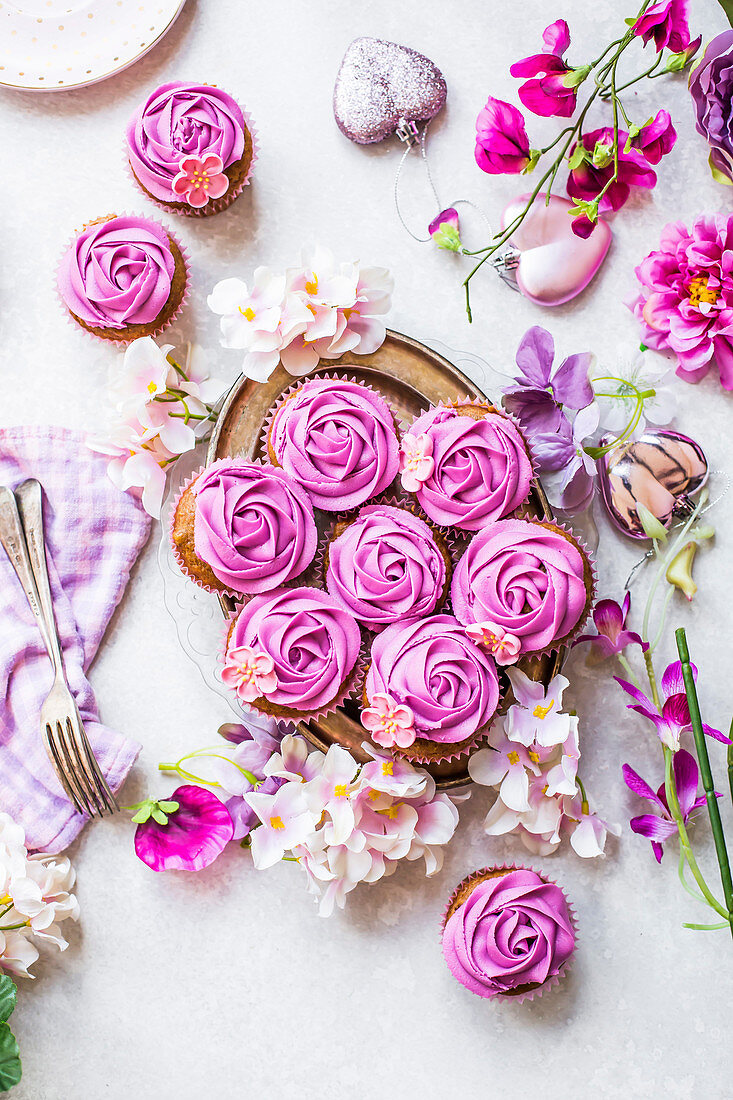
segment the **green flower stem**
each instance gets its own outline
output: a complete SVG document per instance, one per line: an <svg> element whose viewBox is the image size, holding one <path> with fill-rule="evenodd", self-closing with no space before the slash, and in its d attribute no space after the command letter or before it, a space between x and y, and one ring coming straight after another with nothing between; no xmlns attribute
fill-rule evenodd
<svg viewBox="0 0 733 1100"><path fill-rule="evenodd" d="M669 565L683 544L690 529L693 525L703 507L707 502L707 493L703 491L691 515L679 531L665 554L661 556L660 564L651 586L644 612L641 635L645 641L649 641L649 628L652 605L659 584L664 576Z"/></svg>
<svg viewBox="0 0 733 1100"><path fill-rule="evenodd" d="M198 776L180 766L187 760L200 757L211 758L223 760L235 767L254 788L258 787L262 781L255 776L252 772L242 767L229 757L215 751L197 750L183 756L175 763L159 763L158 767L160 771L177 773L181 778L210 787L221 788L221 784L215 781L209 781Z"/></svg>
<svg viewBox="0 0 733 1100"><path fill-rule="evenodd" d="M720 815L702 722L696 688L688 650L685 629L681 626L675 633L678 652L682 667L682 671L701 776L718 861L730 928L733 937L733 882L722 823Z"/></svg>
<svg viewBox="0 0 733 1100"><path fill-rule="evenodd" d="M669 584L662 608L662 612L657 633L653 641L649 643L650 652L653 654L660 642L662 637L669 605L674 592L674 586Z"/></svg>
<svg viewBox="0 0 733 1100"><path fill-rule="evenodd" d="M652 700L656 708L661 712L661 707L655 672L654 671L651 647L644 652L644 659L649 683L652 695Z"/></svg>
<svg viewBox="0 0 733 1100"><path fill-rule="evenodd" d="M731 798L733 801L733 743L727 747L727 766L729 785L731 794ZM732 719L729 731L729 736L733 742L733 721Z"/></svg>
<svg viewBox="0 0 733 1100"><path fill-rule="evenodd" d="M707 904L705 898L697 891L692 888L688 883L685 876L685 867L687 866L684 852L680 849L678 865L678 874L681 884L690 896L703 904Z"/></svg>
<svg viewBox="0 0 733 1100"><path fill-rule="evenodd" d="M623 91L650 76L656 71L660 64L662 59L662 54L660 51L653 65L645 71L634 78L615 88L616 94ZM601 92L601 98L606 99L611 95L611 88Z"/></svg>
<svg viewBox="0 0 733 1100"><path fill-rule="evenodd" d="M691 923L687 922L683 923L683 927L694 930L717 930L729 927L728 921L724 921L716 924L705 924Z"/></svg>
<svg viewBox="0 0 733 1100"><path fill-rule="evenodd" d="M28 927L30 921L26 920L25 921L8 926L0 926L0 932L7 932L17 930Z"/></svg>
<svg viewBox="0 0 733 1100"><path fill-rule="evenodd" d="M580 792L581 796L581 811L584 815L589 813L589 804L583 782L576 774L576 785Z"/></svg>
<svg viewBox="0 0 733 1100"><path fill-rule="evenodd" d="M618 653L617 656L619 662L626 673L629 679L637 689L641 690L641 686L637 677L628 660L623 653Z"/></svg>

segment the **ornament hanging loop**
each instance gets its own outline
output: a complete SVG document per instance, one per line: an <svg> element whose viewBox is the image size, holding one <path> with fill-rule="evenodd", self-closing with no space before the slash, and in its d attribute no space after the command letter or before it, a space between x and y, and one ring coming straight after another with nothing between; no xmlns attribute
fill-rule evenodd
<svg viewBox="0 0 733 1100"><path fill-rule="evenodd" d="M406 145L408 149L419 142L420 138L420 132L415 120L407 120L403 118L399 120L399 124L395 131L396 136Z"/></svg>

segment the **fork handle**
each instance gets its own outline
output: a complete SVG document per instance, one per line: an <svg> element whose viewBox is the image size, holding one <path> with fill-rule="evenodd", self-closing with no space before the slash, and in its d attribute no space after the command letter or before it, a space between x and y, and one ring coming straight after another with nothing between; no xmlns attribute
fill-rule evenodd
<svg viewBox="0 0 733 1100"><path fill-rule="evenodd" d="M42 506L43 502L43 492L41 484L35 479L28 479L15 492L15 496L31 567L48 635L47 648L56 672L63 675L64 666L62 652L58 636L47 564Z"/></svg>
<svg viewBox="0 0 733 1100"><path fill-rule="evenodd" d="M57 672L60 667L57 663L56 654L61 658L57 640L52 640L40 598L17 504L14 493L6 487L0 485L0 541L18 577L32 612L36 620L45 645Z"/></svg>

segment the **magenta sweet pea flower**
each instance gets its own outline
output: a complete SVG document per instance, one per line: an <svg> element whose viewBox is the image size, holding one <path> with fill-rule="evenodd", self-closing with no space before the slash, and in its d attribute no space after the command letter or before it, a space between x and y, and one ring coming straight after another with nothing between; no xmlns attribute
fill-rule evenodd
<svg viewBox="0 0 733 1100"><path fill-rule="evenodd" d="M614 134L613 127L604 127L583 135L582 144L590 157L571 170L567 185L568 194L574 199L592 203L615 172L612 153ZM619 176L599 202L597 210L601 213L618 210L628 199L632 187L654 188L657 181L656 175L645 158L636 150L624 151L629 134L620 130L618 135L619 147Z"/></svg>
<svg viewBox="0 0 733 1100"><path fill-rule="evenodd" d="M518 90L519 97L523 104L535 114L546 117L571 117L576 107L577 97L576 89L590 70L585 67L577 71L567 65L562 56L570 46L569 28L565 20L560 19L546 28L543 34L543 52L532 55L510 66L510 75L520 78L530 77Z"/></svg>
<svg viewBox="0 0 733 1100"><path fill-rule="evenodd" d="M665 47L675 53L683 52L691 41L687 17L688 0L660 0L645 11L634 24L633 29L634 34L642 38L645 45L653 39L657 52L661 52Z"/></svg>
<svg viewBox="0 0 733 1100"><path fill-rule="evenodd" d="M611 599L605 599L598 602L593 611L593 621L598 634L583 634L575 641L575 645L588 642L600 657L604 658L621 653L627 646L638 644L644 652L649 648L649 644L643 641L637 633L624 629L630 608L631 594L627 591L622 605Z"/></svg>
<svg viewBox="0 0 733 1100"><path fill-rule="evenodd" d="M670 152L676 142L677 136L668 111L661 109L650 123L642 127L638 134L630 139L631 147L640 151L648 162L654 165L658 164L663 156Z"/></svg>
<svg viewBox="0 0 733 1100"><path fill-rule="evenodd" d="M681 663L677 661L668 665L662 677L661 686L664 699L661 714L655 707L653 703L639 688L618 677L614 677L624 691L636 701L634 704L627 704L628 708L641 714L654 724L658 735L663 744L676 753L680 747L680 738L682 734L691 731L690 713L684 686ZM703 723L703 732L708 736L730 745L730 739L721 732ZM694 679L697 680L697 668L691 664Z"/></svg>
<svg viewBox="0 0 733 1100"><path fill-rule="evenodd" d="M475 156L476 162L481 169L490 174L518 174L524 171L530 163L531 153L524 117L518 109L509 103L490 97L477 117Z"/></svg>
<svg viewBox="0 0 733 1100"><path fill-rule="evenodd" d="M220 800L208 790L195 785L185 785L178 788L167 800L160 802L151 800L141 804L133 819L138 822L134 842L137 856L154 871L177 870L198 871L212 863L221 853L233 836L234 828L231 816Z"/></svg>
<svg viewBox="0 0 733 1100"><path fill-rule="evenodd" d="M656 793L628 764L624 764L622 769L624 780L631 791L652 803L657 809L656 813L645 814L631 819L630 826L635 833L650 839L657 862L661 863L664 842L677 834L677 826L670 813L664 782L660 786ZM676 790L685 825L705 803L705 795L697 796L698 782L698 769L694 757L682 748L674 756L673 765ZM716 797L722 796L716 792Z"/></svg>
<svg viewBox="0 0 733 1100"><path fill-rule="evenodd" d="M663 229L659 249L648 254L634 272L641 285L640 294L629 305L642 326L644 344L657 350L672 350L677 356L677 374L689 382L698 382L708 373L713 357L717 363L723 388L733 390L733 269L731 263L733 244L733 215L721 214L701 215L689 231L683 222L671 223Z"/></svg>

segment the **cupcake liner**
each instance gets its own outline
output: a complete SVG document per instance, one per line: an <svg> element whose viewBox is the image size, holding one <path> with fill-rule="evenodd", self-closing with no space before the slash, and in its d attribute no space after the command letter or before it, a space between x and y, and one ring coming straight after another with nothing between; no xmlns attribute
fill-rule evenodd
<svg viewBox="0 0 733 1100"><path fill-rule="evenodd" d="M556 886L561 892L566 903L575 941L573 953L559 973L549 978L543 983L520 993L499 993L481 998L492 1003L510 1002L520 1004L541 998L544 994L555 988L568 974L575 960L578 944L577 917L574 907L563 888L551 878L533 867L514 863L502 863L476 870L461 880L450 896L445 908L440 925L440 937L441 951L443 934L453 905L462 889L472 883L481 881L487 872L499 871L508 873L515 870L525 870L537 874L546 884ZM482 995L466 990L476 996ZM460 979L454 979L460 984Z"/></svg>
<svg viewBox="0 0 733 1100"><path fill-rule="evenodd" d="M249 112L239 104L252 141L252 153L249 166L243 179L233 188L228 189L219 199L211 200L202 208L194 208L185 203L177 205L157 198L142 185L135 174L130 161L127 141L123 138L122 148L125 170L135 187L148 199L165 212L177 216L203 218L221 212L233 203L251 181L253 167L258 158L260 148L257 130Z"/></svg>
<svg viewBox="0 0 733 1100"><path fill-rule="evenodd" d="M120 214L116 213L105 215L103 219L93 219L109 221L117 217L140 217L163 230L179 251L183 265L185 276L185 282L180 301L171 314L160 324L144 334L155 338L176 321L184 307L190 293L191 264L187 249L170 229L160 221L146 215L130 215L126 210ZM63 258L74 244L80 234L92 222L87 222L80 230L72 234L60 254L54 272L53 290L68 323L77 331L82 330L106 346L112 345L123 350L131 343L141 337L134 335L124 336L125 329L119 330L120 337L102 336L76 319L61 294L58 284L58 271Z"/></svg>

